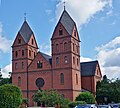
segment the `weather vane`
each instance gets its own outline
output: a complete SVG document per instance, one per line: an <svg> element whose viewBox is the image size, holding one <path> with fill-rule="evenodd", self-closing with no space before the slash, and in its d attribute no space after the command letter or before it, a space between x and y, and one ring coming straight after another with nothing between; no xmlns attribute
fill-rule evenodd
<svg viewBox="0 0 120 108"><path fill-rule="evenodd" d="M26 22L26 13L24 13L24 19Z"/></svg>
<svg viewBox="0 0 120 108"><path fill-rule="evenodd" d="M65 0L64 0L63 4L64 2L64 9L65 11L66 4Z"/></svg>

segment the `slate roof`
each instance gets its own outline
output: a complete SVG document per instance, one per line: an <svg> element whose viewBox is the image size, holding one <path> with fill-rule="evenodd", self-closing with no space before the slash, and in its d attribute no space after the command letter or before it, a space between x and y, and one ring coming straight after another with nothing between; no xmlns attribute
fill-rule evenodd
<svg viewBox="0 0 120 108"><path fill-rule="evenodd" d="M52 57L48 55L41 52L40 52L43 57L48 61L49 61L50 64L52 64Z"/></svg>
<svg viewBox="0 0 120 108"><path fill-rule="evenodd" d="M81 76L94 76L95 74L96 66L98 63L98 61L93 61L89 62L84 62L80 63L81 67Z"/></svg>
<svg viewBox="0 0 120 108"><path fill-rule="evenodd" d="M19 32L22 36L26 44L27 42L28 44L28 42L30 38L33 33L33 32L27 22L28 21L24 21L24 22Z"/></svg>
<svg viewBox="0 0 120 108"><path fill-rule="evenodd" d="M73 20L66 10L64 10L62 14L58 23L61 22L62 24L65 28L69 34L70 35L72 35L73 30L74 26L76 26L75 22Z"/></svg>

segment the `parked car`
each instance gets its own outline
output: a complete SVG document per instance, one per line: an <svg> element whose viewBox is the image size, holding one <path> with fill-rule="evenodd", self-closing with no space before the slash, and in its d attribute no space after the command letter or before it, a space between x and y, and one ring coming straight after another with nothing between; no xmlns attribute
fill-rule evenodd
<svg viewBox="0 0 120 108"><path fill-rule="evenodd" d="M97 105L97 108L113 108L109 105Z"/></svg>
<svg viewBox="0 0 120 108"><path fill-rule="evenodd" d="M78 105L74 108L97 108L95 104L87 104L85 105Z"/></svg>
<svg viewBox="0 0 120 108"><path fill-rule="evenodd" d="M120 104L118 103L113 103L115 104L111 103L113 104L108 104L113 108L120 108Z"/></svg>

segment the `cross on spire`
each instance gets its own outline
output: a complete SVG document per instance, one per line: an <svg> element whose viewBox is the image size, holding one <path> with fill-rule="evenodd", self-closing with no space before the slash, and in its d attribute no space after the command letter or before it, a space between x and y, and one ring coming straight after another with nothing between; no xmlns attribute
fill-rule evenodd
<svg viewBox="0 0 120 108"><path fill-rule="evenodd" d="M63 4L64 2L64 9L65 11L66 4L65 0L64 0Z"/></svg>
<svg viewBox="0 0 120 108"><path fill-rule="evenodd" d="M24 19L26 22L26 13L24 13Z"/></svg>

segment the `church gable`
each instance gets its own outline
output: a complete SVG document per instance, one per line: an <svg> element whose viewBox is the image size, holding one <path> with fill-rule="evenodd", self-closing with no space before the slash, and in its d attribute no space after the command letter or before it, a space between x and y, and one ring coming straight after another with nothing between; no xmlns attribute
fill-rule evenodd
<svg viewBox="0 0 120 108"><path fill-rule="evenodd" d="M12 46L16 46L25 44L25 42L23 38L19 32L18 33L14 41Z"/></svg>
<svg viewBox="0 0 120 108"><path fill-rule="evenodd" d="M69 34L63 25L59 22L56 27L53 33L52 39L56 38L60 38L64 36L68 36Z"/></svg>
<svg viewBox="0 0 120 108"><path fill-rule="evenodd" d="M100 77L98 78L102 78L102 75L99 64L97 64L96 67L95 76Z"/></svg>
<svg viewBox="0 0 120 108"><path fill-rule="evenodd" d="M56 37L61 35L62 37L62 35L66 36L70 35L68 36L72 36L73 32L74 26L76 26L75 22L73 20L66 10L64 10L61 16L59 21L58 22L57 26L56 26L52 37L53 39L56 35Z"/></svg>
<svg viewBox="0 0 120 108"><path fill-rule="evenodd" d="M42 55L44 54L40 52L39 51L35 58L31 63L29 66L29 71L33 71L42 70L46 70L51 69L51 67L50 62L51 64L50 59L47 59L44 55L48 56L46 54Z"/></svg>
<svg viewBox="0 0 120 108"><path fill-rule="evenodd" d="M29 45L34 47L38 48L36 40L34 34L32 34L28 42Z"/></svg>
<svg viewBox="0 0 120 108"><path fill-rule="evenodd" d="M79 41L80 42L78 31L76 25L75 25L72 32L72 37Z"/></svg>

